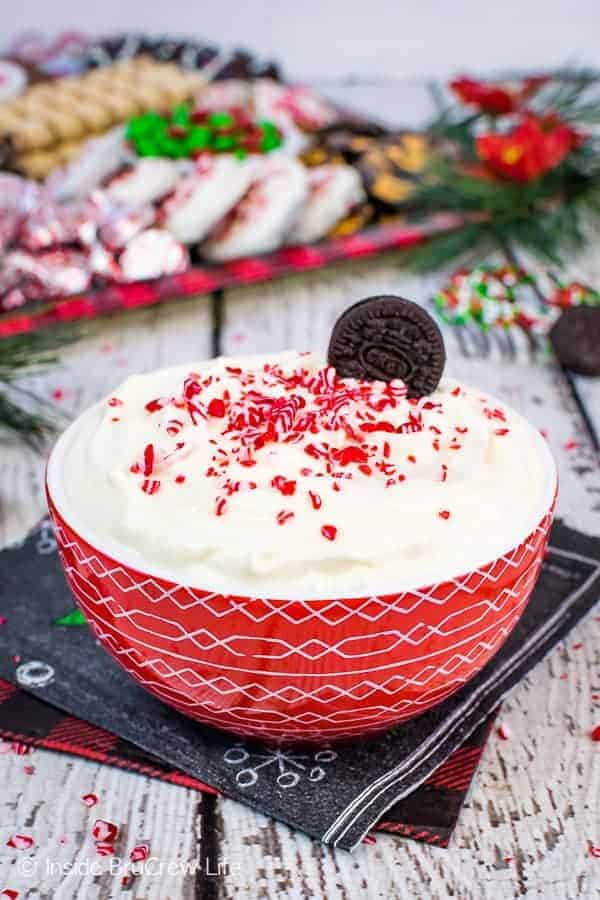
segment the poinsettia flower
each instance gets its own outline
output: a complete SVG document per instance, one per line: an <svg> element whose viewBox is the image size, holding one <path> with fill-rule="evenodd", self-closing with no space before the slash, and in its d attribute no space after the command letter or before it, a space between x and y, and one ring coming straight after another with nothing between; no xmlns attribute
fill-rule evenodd
<svg viewBox="0 0 600 900"><path fill-rule="evenodd" d="M525 79L515 84L500 82L492 82L477 80L464 76L454 79L450 84L450 88L463 103L477 107L482 112L492 115L502 115L514 112L522 107L523 103L528 99L548 81L548 76L536 75Z"/></svg>
<svg viewBox="0 0 600 900"><path fill-rule="evenodd" d="M476 153L492 173L507 179L523 183L531 181L557 167L583 140L583 136L554 116L538 118L528 114L522 118L519 124L506 134L488 133L479 136L476 140Z"/></svg>

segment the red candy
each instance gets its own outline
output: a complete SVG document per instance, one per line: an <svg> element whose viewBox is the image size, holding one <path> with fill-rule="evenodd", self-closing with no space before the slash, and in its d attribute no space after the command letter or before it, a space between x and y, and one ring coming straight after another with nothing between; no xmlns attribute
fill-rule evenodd
<svg viewBox="0 0 600 900"><path fill-rule="evenodd" d="M111 843L107 841L100 841L96 843L96 853L100 856L107 856L114 855L115 849Z"/></svg>
<svg viewBox="0 0 600 900"><path fill-rule="evenodd" d="M146 860L149 856L150 852L150 848L148 843L144 842L136 845L130 852L130 858L131 862L141 862Z"/></svg>
<svg viewBox="0 0 600 900"><path fill-rule="evenodd" d="M110 842L115 840L118 834L118 827L113 823L101 819L97 819L94 824L92 831L92 836L96 842Z"/></svg>
<svg viewBox="0 0 600 900"><path fill-rule="evenodd" d="M14 849L21 850L30 849L34 844L34 840L30 836L21 834L15 834L6 842L6 846Z"/></svg>
<svg viewBox="0 0 600 900"><path fill-rule="evenodd" d="M95 190L84 199L61 203L51 190L15 176L0 173L0 253L4 253L0 274L0 310L7 311L20 307L29 300L82 293L91 287L132 280L138 277L158 277L180 271L189 265L187 250L163 231L146 239L146 235L155 222L156 214L152 206L126 208L116 203L103 190ZM145 240L138 244L126 258L123 266L117 256L123 250L127 251L134 240L143 236ZM148 276L143 273L144 266L152 268Z"/></svg>
<svg viewBox="0 0 600 900"><path fill-rule="evenodd" d="M277 515L277 525L284 525L289 521L294 518L294 513L291 511L285 511L281 510Z"/></svg>
<svg viewBox="0 0 600 900"><path fill-rule="evenodd" d="M296 489L296 480L287 480L282 476L276 476L271 480L271 485L279 491L284 496L293 496Z"/></svg>
<svg viewBox="0 0 600 900"><path fill-rule="evenodd" d="M337 529L335 526L326 524L322 526L321 531L323 537L330 541L334 541L337 536Z"/></svg>
<svg viewBox="0 0 600 900"><path fill-rule="evenodd" d="M314 510L319 510L322 505L322 500L319 494L315 493L316 492L308 491L311 503Z"/></svg>
<svg viewBox="0 0 600 900"><path fill-rule="evenodd" d="M222 399L214 398L209 403L207 409L209 415L216 418L223 418L226 413L226 409L225 404Z"/></svg>

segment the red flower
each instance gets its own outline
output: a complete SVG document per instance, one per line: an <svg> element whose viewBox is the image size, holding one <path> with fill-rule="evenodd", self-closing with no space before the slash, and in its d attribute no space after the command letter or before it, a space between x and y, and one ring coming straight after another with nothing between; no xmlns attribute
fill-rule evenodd
<svg viewBox="0 0 600 900"><path fill-rule="evenodd" d="M465 77L457 78L450 83L450 88L463 103L478 107L480 111L493 115L501 115L513 112L520 108L524 101L530 97L544 84L549 80L547 76L539 75L530 77L515 85L480 81Z"/></svg>
<svg viewBox="0 0 600 900"><path fill-rule="evenodd" d="M476 150L479 157L491 171L497 175L510 180L524 183L534 180L559 165L571 151L581 144L582 136L555 117L537 118L533 116L525 116L520 123L507 134L488 133L476 138Z"/></svg>

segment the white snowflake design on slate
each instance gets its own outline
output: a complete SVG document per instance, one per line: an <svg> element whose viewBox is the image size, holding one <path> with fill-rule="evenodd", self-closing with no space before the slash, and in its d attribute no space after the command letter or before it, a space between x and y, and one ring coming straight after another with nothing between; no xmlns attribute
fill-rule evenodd
<svg viewBox="0 0 600 900"><path fill-rule="evenodd" d="M36 545L37 552L41 555L47 555L56 552L57 544L52 523L50 519L47 516L40 524L40 533Z"/></svg>
<svg viewBox="0 0 600 900"><path fill-rule="evenodd" d="M55 671L52 666L42 661L33 660L19 665L16 671L17 682L22 686L28 688L43 688L50 684L54 679Z"/></svg>
<svg viewBox="0 0 600 900"><path fill-rule="evenodd" d="M314 752L296 753L280 749L268 750L264 753L250 752L241 744L236 744L225 752L223 761L232 766L243 766L236 774L236 782L240 788L249 788L258 781L260 770L268 770L269 776L277 772L276 783L282 789L294 788L302 781L317 783L327 776L326 770L323 766L334 761L337 757L337 752L328 749Z"/></svg>

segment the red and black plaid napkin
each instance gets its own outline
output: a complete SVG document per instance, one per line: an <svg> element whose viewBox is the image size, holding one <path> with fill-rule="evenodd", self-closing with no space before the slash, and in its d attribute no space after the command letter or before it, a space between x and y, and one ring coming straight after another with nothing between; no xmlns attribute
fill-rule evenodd
<svg viewBox="0 0 600 900"><path fill-rule="evenodd" d="M172 767L112 733L68 714L19 689L9 682L0 680L0 738L11 744L14 752L20 752L33 746L81 757L203 792L217 794L215 788ZM484 724L435 771L420 788L393 806L375 826L373 830L396 833L409 838L443 847L447 846L482 753L495 715Z"/></svg>

